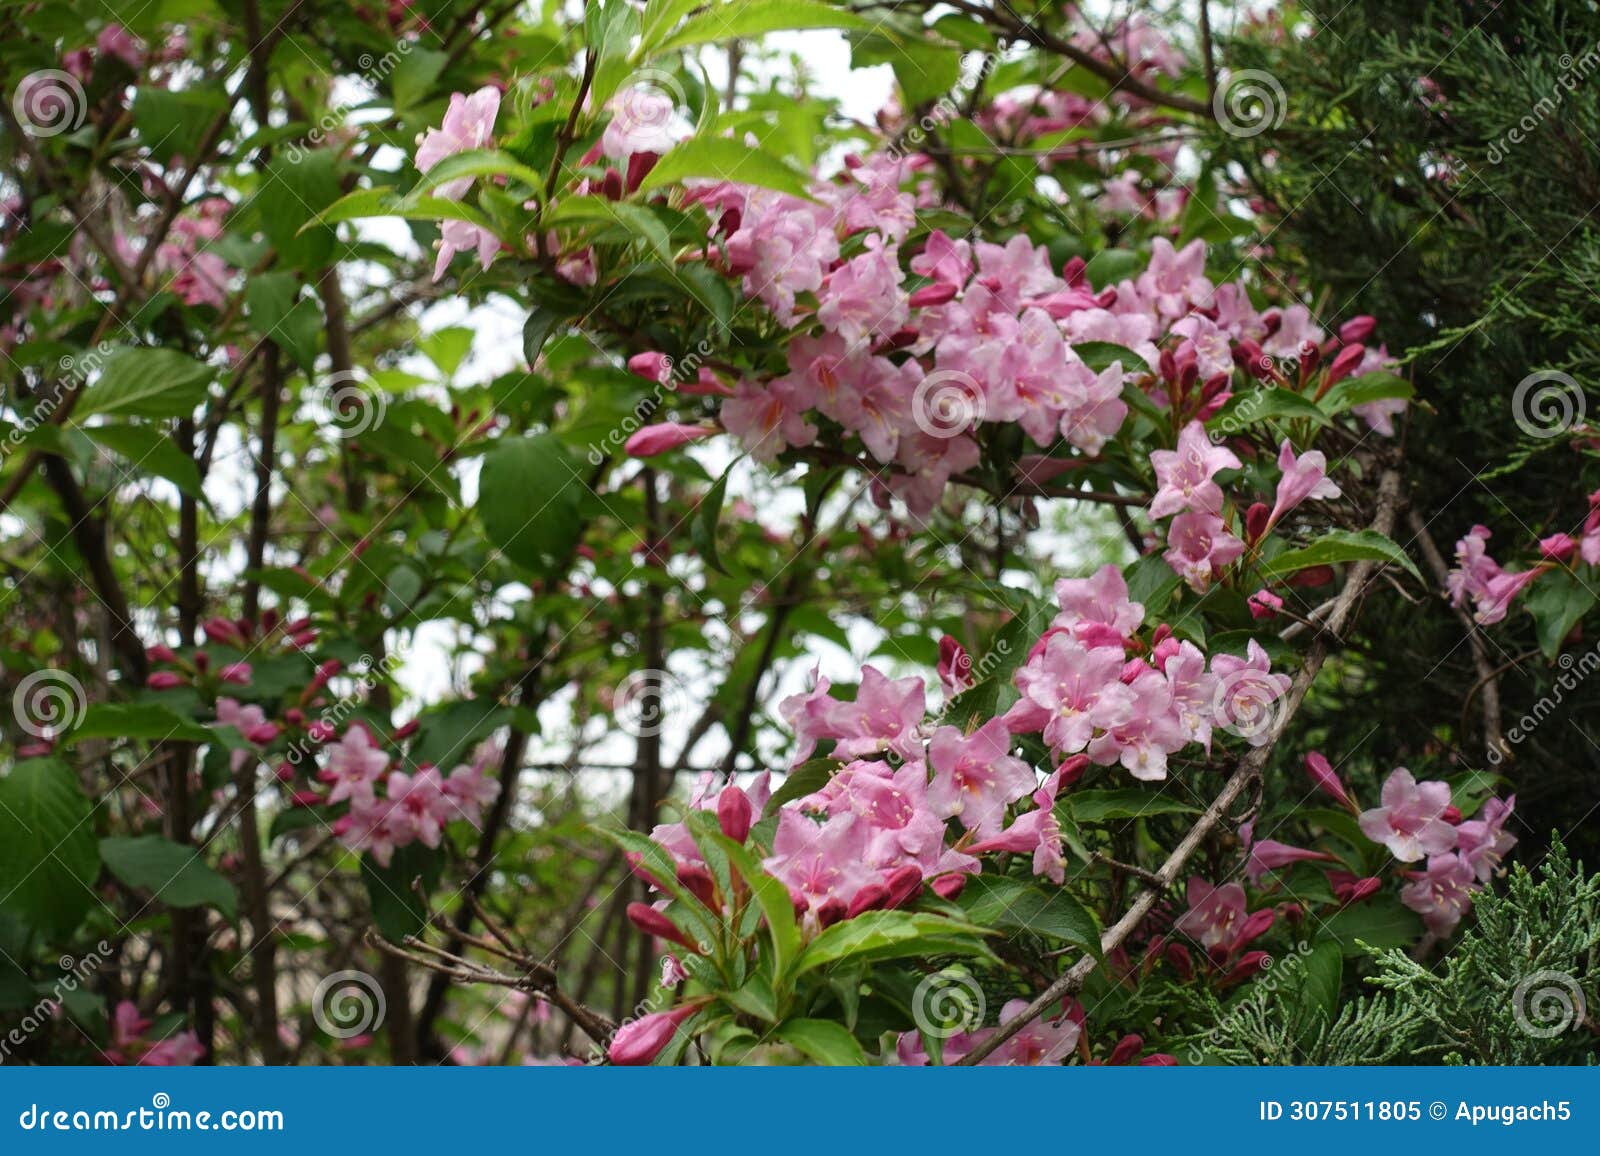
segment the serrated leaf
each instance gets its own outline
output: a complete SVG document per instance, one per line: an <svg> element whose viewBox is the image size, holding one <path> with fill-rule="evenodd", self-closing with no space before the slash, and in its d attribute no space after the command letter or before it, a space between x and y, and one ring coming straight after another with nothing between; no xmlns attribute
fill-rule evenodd
<svg viewBox="0 0 1600 1156"><path fill-rule="evenodd" d="M1306 547L1287 551L1263 563L1261 569L1262 579L1275 580L1312 567L1367 560L1386 562L1400 566L1420 581L1421 576L1414 563L1400 546L1384 535L1372 530L1349 531L1334 529Z"/></svg>
<svg viewBox="0 0 1600 1156"><path fill-rule="evenodd" d="M100 856L91 821L92 807L69 768L55 759L32 759L17 763L0 783L0 905L55 942L63 942L83 919L95 897L90 890L99 872Z"/></svg>
<svg viewBox="0 0 1600 1156"><path fill-rule="evenodd" d="M972 923L987 927L1007 928L1062 940L1097 955L1100 951L1100 928L1092 913L1063 887L1047 887L1006 876L978 875L970 878L958 902Z"/></svg>
<svg viewBox="0 0 1600 1156"><path fill-rule="evenodd" d="M1325 394L1318 404L1322 410L1330 415L1341 413L1355 406L1386 399L1410 399L1414 394L1414 388L1410 382L1392 373L1381 371L1346 379L1337 383Z"/></svg>
<svg viewBox="0 0 1600 1156"><path fill-rule="evenodd" d="M688 178L718 179L740 184L763 187L805 199L811 199L805 176L777 157L733 139L721 137L694 137L677 144L658 162L641 184L641 193L681 183Z"/></svg>
<svg viewBox="0 0 1600 1156"><path fill-rule="evenodd" d="M479 479L478 513L489 540L513 561L542 575L552 575L570 559L581 529L580 506L586 486L578 466L559 439L547 433L526 438L516 437L502 439L485 455Z"/></svg>
<svg viewBox="0 0 1600 1156"><path fill-rule="evenodd" d="M167 433L152 426L117 424L96 426L83 431L92 439L125 460L135 471L152 474L170 482L183 493L198 499L205 499L197 465Z"/></svg>
<svg viewBox="0 0 1600 1156"><path fill-rule="evenodd" d="M785 1022L773 1032L774 1038L797 1049L819 1064L831 1066L866 1066L867 1057L859 1042L841 1025L831 1021L815 1019L798 1019Z"/></svg>
<svg viewBox="0 0 1600 1156"><path fill-rule="evenodd" d="M641 60L646 51L653 56L690 46L734 39L756 39L771 32L820 28L864 28L870 26L862 17L846 9L810 0L726 0L706 6L704 10L694 15L653 46L641 44Z"/></svg>
<svg viewBox="0 0 1600 1156"><path fill-rule="evenodd" d="M98 379L87 388L74 413L77 421L99 414L132 415L159 418L187 416L206 399L207 387L216 374L214 368L175 350L160 348L134 347L118 350L109 356Z"/></svg>
<svg viewBox="0 0 1600 1156"><path fill-rule="evenodd" d="M231 921L237 917L237 895L232 885L203 861L198 848L181 845L156 835L134 837L112 837L100 840L100 854L107 868L126 885L150 892L154 899L171 907L184 908L212 905Z"/></svg>
<svg viewBox="0 0 1600 1156"><path fill-rule="evenodd" d="M1089 825L1110 821L1143 818L1164 814L1197 813L1199 809L1169 794L1132 788L1075 791L1063 798L1064 803L1078 824Z"/></svg>
<svg viewBox="0 0 1600 1156"><path fill-rule="evenodd" d="M137 704L95 703L90 705L81 721L63 741L69 745L86 739L115 738L141 739L155 742L176 741L201 743L219 741L219 733L216 729L185 719L169 708L158 703L142 702Z"/></svg>

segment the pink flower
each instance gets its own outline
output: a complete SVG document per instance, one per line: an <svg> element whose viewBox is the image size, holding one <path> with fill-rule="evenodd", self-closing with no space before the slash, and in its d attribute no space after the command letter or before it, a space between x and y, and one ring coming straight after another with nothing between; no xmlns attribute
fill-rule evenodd
<svg viewBox="0 0 1600 1156"><path fill-rule="evenodd" d="M1341 492L1336 483L1326 477L1326 457L1321 451L1311 450L1297 458L1289 441L1285 439L1281 444L1278 463L1282 475L1277 486L1275 501L1268 522L1268 529L1275 525L1282 517L1307 499L1331 499L1340 497Z"/></svg>
<svg viewBox="0 0 1600 1156"><path fill-rule="evenodd" d="M765 303L783 325L794 325L796 293L815 293L821 288L826 272L839 257L839 247L832 220L832 209L809 201L761 189L751 189L746 196L738 228L729 236L725 247L734 271L742 273L744 293Z"/></svg>
<svg viewBox="0 0 1600 1156"><path fill-rule="evenodd" d="M830 709L830 719L839 740L835 753L839 758L855 758L888 750L910 759L920 753L921 725L926 714L925 685L917 676L892 681L869 664L864 667L854 703L837 703Z"/></svg>
<svg viewBox="0 0 1600 1156"><path fill-rule="evenodd" d="M1474 872L1471 866L1455 853L1430 854L1425 872L1413 873L1413 882L1402 888L1401 899L1404 904L1421 915L1429 931L1440 937L1449 936L1471 904L1471 894L1474 884Z"/></svg>
<svg viewBox="0 0 1600 1156"><path fill-rule="evenodd" d="M458 92L452 95L440 129L429 128L419 137L415 163L419 171L426 173L447 157L463 152L490 147L501 98L500 89L486 85L468 97ZM473 177L462 177L440 184L432 195L452 200L460 200L472 185Z"/></svg>
<svg viewBox="0 0 1600 1156"><path fill-rule="evenodd" d="M1517 842L1516 837L1505 832L1504 827L1514 809L1515 795L1503 801L1493 797L1484 803L1479 818L1462 822L1456 827L1459 857L1474 871L1479 882L1487 883L1504 857Z"/></svg>
<svg viewBox="0 0 1600 1156"><path fill-rule="evenodd" d="M1245 547L1244 542L1229 531L1220 517L1213 513L1189 512L1172 519L1168 532L1168 548L1163 557L1171 568L1195 590L1204 592L1221 570L1241 556Z"/></svg>
<svg viewBox="0 0 1600 1156"><path fill-rule="evenodd" d="M643 427L629 437L624 446L625 452L631 456L641 458L656 456L708 436L716 431L711 426L672 422L666 422Z"/></svg>
<svg viewBox="0 0 1600 1156"><path fill-rule="evenodd" d="M991 719L965 738L957 728L948 726L936 730L928 746L928 760L935 774L927 792L927 803L940 818L958 817L964 827L981 835L999 832L1007 806L1036 788L1034 772L1024 761L1010 755L1011 737L1000 719Z"/></svg>
<svg viewBox="0 0 1600 1156"><path fill-rule="evenodd" d="M635 85L620 91L609 103L612 117L601 137L601 151L607 158L624 163L635 154L646 153L661 155L671 149L681 134L682 126L677 123L676 110L672 97L647 85Z"/></svg>
<svg viewBox="0 0 1600 1156"><path fill-rule="evenodd" d="M1384 783L1381 794L1382 806L1361 813L1359 821L1362 832L1371 840L1385 845L1400 862L1414 862L1426 855L1436 855L1451 850L1457 843L1457 830L1441 817L1451 802L1450 787L1442 781L1417 782L1405 767L1395 768Z"/></svg>
<svg viewBox="0 0 1600 1156"><path fill-rule="evenodd" d="M1134 704L1132 692L1119 681L1124 655L1113 648L1087 649L1063 632L1050 635L1043 648L1017 671L1014 680L1021 697L1004 716L1005 726L1014 733L1043 732L1044 742L1059 754L1072 754L1084 750L1097 731L1129 717Z"/></svg>
<svg viewBox="0 0 1600 1156"><path fill-rule="evenodd" d="M1163 517L1185 510L1214 514L1221 512L1223 493L1213 479L1222 469L1240 469L1241 462L1231 451L1213 444L1201 423L1192 420L1180 433L1176 450L1156 450L1149 455L1159 486L1149 508L1151 517Z"/></svg>
<svg viewBox="0 0 1600 1156"><path fill-rule="evenodd" d="M1245 874L1253 886L1259 886L1263 877L1269 872L1303 861L1333 861L1333 857L1325 853L1296 847L1272 840L1262 840L1252 844Z"/></svg>
<svg viewBox="0 0 1600 1156"><path fill-rule="evenodd" d="M1053 587L1062 612L1053 619L1052 626L1071 629L1084 622L1105 624L1121 637L1131 637L1140 627L1144 618L1143 604L1130 602L1125 578L1115 565L1107 564L1086 579L1058 579Z"/></svg>
<svg viewBox="0 0 1600 1156"><path fill-rule="evenodd" d="M893 247L884 247L863 252L829 275L819 295L818 321L852 345L894 333L906 323L909 315L906 297L900 287L903 276Z"/></svg>
<svg viewBox="0 0 1600 1156"><path fill-rule="evenodd" d="M1218 680L1213 705L1214 725L1244 737L1252 746L1261 746L1271 740L1278 712L1272 708L1289 690L1291 683L1289 676L1271 671L1269 657L1258 642L1252 639L1247 642L1245 658L1226 654L1213 655L1211 667Z"/></svg>
<svg viewBox="0 0 1600 1156"><path fill-rule="evenodd" d="M817 429L804 420L803 411L790 407L772 388L741 380L735 388L734 395L723 403L720 416L723 427L736 436L756 461L771 462L788 446L808 446L816 439Z"/></svg>
<svg viewBox="0 0 1600 1156"><path fill-rule="evenodd" d="M1218 887L1194 875L1187 883L1188 910L1175 923L1176 930L1193 938L1215 958L1225 958L1264 932L1273 922L1274 914L1270 907L1252 915L1247 912L1245 892L1239 883L1229 883Z"/></svg>
<svg viewBox="0 0 1600 1156"><path fill-rule="evenodd" d="M991 851L1032 852L1032 866L1035 875L1045 876L1058 885L1064 884L1065 875L1065 852L1054 804L1062 782L1078 775L1087 759L1083 756L1074 756L1051 774L1033 795L1035 809L1019 816L1001 833L971 845L970 850L975 853Z"/></svg>
<svg viewBox="0 0 1600 1156"><path fill-rule="evenodd" d="M142 68L144 63L144 51L142 42L120 24L114 23L105 26L98 35L96 41L96 49L100 54L112 56L119 59L131 69L136 71Z"/></svg>
<svg viewBox="0 0 1600 1156"><path fill-rule="evenodd" d="M773 843L773 854L763 861L763 868L787 886L798 907L804 906L813 914L829 900L837 900L841 909L873 875L866 863L868 825L851 812L836 814L820 825L795 809L785 808L779 811L779 820Z"/></svg>
<svg viewBox="0 0 1600 1156"><path fill-rule="evenodd" d="M475 249L482 268L487 271L500 247L500 241L491 231L461 220L450 219L441 224L441 235L436 244L438 250L432 278L435 283L441 279L450 262L457 253Z"/></svg>
<svg viewBox="0 0 1600 1156"><path fill-rule="evenodd" d="M318 774L318 778L333 785L327 800L332 804L347 799L357 802L370 802L374 795L375 787L389 763L389 755L379 748L364 725L351 725L339 742L329 746L326 767Z"/></svg>

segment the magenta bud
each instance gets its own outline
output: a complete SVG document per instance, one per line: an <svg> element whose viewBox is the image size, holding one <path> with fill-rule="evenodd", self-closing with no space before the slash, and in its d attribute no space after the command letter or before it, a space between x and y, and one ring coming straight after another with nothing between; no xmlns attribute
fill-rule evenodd
<svg viewBox="0 0 1600 1156"><path fill-rule="evenodd" d="M906 864L893 871L886 879L887 898L884 906L891 909L899 907L913 899L921 888L922 876L921 869L913 864Z"/></svg>
<svg viewBox="0 0 1600 1156"><path fill-rule="evenodd" d="M1340 340L1348 344L1356 344L1363 343L1372 335L1376 328L1377 322L1375 318L1369 315L1360 315L1347 321L1341 325L1339 332Z"/></svg>
<svg viewBox="0 0 1600 1156"><path fill-rule="evenodd" d="M650 1063L671 1041L678 1027L697 1010L697 1005L689 1004L663 1012L652 1013L618 1027L609 1044L607 1054L611 1064L622 1066L638 1066Z"/></svg>
<svg viewBox="0 0 1600 1156"><path fill-rule="evenodd" d="M676 873L678 882L688 890L705 906L711 910L717 910L715 882L707 870L697 864L687 863L678 863Z"/></svg>
<svg viewBox="0 0 1600 1156"><path fill-rule="evenodd" d="M270 743L280 734L277 726L269 722L264 722L252 726L245 732L244 737L250 742L257 745L265 745Z"/></svg>
<svg viewBox="0 0 1600 1156"><path fill-rule="evenodd" d="M720 793L717 803L717 818L724 835L742 845L748 836L753 819L753 807L746 793L736 786L729 785Z"/></svg>
<svg viewBox="0 0 1600 1156"><path fill-rule="evenodd" d="M182 685L184 680L176 672L162 671L149 675L146 681L146 686L151 689L159 690L172 689Z"/></svg>
<svg viewBox="0 0 1600 1156"><path fill-rule="evenodd" d="M153 662L177 662L177 656L172 649L163 644L158 644L147 648L146 653L148 659Z"/></svg>
<svg viewBox="0 0 1600 1156"><path fill-rule="evenodd" d="M1570 561L1579 546L1578 542L1567 533L1558 533L1539 540L1540 554L1545 560L1563 563Z"/></svg>
<svg viewBox="0 0 1600 1156"><path fill-rule="evenodd" d="M1305 758L1305 770L1316 788L1336 799L1344 806L1352 811L1359 810L1343 783L1325 756L1318 752L1309 752Z"/></svg>
<svg viewBox="0 0 1600 1156"><path fill-rule="evenodd" d="M602 179L600 192L609 201L620 201L624 195L623 175L614 169L608 169Z"/></svg>
<svg viewBox="0 0 1600 1156"><path fill-rule="evenodd" d="M958 872L953 872L936 877L931 883L931 887L938 896L947 900L952 900L959 896L966 886L967 874Z"/></svg>
<svg viewBox="0 0 1600 1156"><path fill-rule="evenodd" d="M1328 368L1324 389L1334 384L1355 372L1364 359L1366 352L1365 347L1359 344L1345 346L1334 358Z"/></svg>
<svg viewBox="0 0 1600 1156"><path fill-rule="evenodd" d="M1251 544L1258 542L1265 535L1270 519L1271 509L1264 503L1256 502L1248 510L1245 517L1246 541Z"/></svg>
<svg viewBox="0 0 1600 1156"><path fill-rule="evenodd" d="M674 360L668 355L657 351L635 354L627 363L628 370L636 375L653 382L664 383L670 376Z"/></svg>
<svg viewBox="0 0 1600 1156"><path fill-rule="evenodd" d="M889 893L884 883L874 882L860 888L850 902L846 914L847 919L854 918L861 913L885 906Z"/></svg>
<svg viewBox="0 0 1600 1156"><path fill-rule="evenodd" d="M648 904L635 902L629 904L626 910L627 917L640 931L648 935L677 943L692 950L698 949L675 924L661 912Z"/></svg>
<svg viewBox="0 0 1600 1156"><path fill-rule="evenodd" d="M816 908L817 921L820 927L826 928L846 918L848 914L848 907L842 898L833 895Z"/></svg>
<svg viewBox="0 0 1600 1156"><path fill-rule="evenodd" d="M956 285L940 282L936 282L910 293L909 305L918 308L942 305L954 299L958 290Z"/></svg>
<svg viewBox="0 0 1600 1156"><path fill-rule="evenodd" d="M240 685L247 685L251 679L252 669L249 663L240 662L228 664L219 669L219 677L222 681Z"/></svg>

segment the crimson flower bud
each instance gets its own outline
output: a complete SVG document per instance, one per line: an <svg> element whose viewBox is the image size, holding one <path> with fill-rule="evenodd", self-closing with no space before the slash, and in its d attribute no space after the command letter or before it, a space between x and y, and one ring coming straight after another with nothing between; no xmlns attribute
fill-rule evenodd
<svg viewBox="0 0 1600 1156"><path fill-rule="evenodd" d="M842 898L834 896L824 901L816 910L817 919L820 927L825 928L839 922L848 915L848 907Z"/></svg>
<svg viewBox="0 0 1600 1156"><path fill-rule="evenodd" d="M891 909L899 907L914 898L921 886L922 876L920 868L913 864L907 864L898 868L889 875L885 883L888 894L884 906Z"/></svg>
<svg viewBox="0 0 1600 1156"><path fill-rule="evenodd" d="M1270 519L1271 510L1265 503L1256 502L1247 510L1245 521L1247 542L1253 545L1264 536Z"/></svg>
<svg viewBox="0 0 1600 1156"><path fill-rule="evenodd" d="M608 1058L612 1064L622 1066L638 1066L650 1063L671 1041L678 1027L698 1009L698 1005L690 1004L662 1012L651 1013L621 1026L613 1036L608 1046Z"/></svg>
<svg viewBox="0 0 1600 1156"><path fill-rule="evenodd" d="M959 872L953 872L937 877L932 881L931 886L935 893L946 900L953 900L961 894L965 887L967 879L967 874Z"/></svg>
<svg viewBox="0 0 1600 1156"><path fill-rule="evenodd" d="M1340 340L1348 344L1364 343L1376 329L1377 322L1375 318L1369 315L1359 315L1343 323L1339 330Z"/></svg>
<svg viewBox="0 0 1600 1156"><path fill-rule="evenodd" d="M707 870L697 864L687 863L678 863L676 873L678 882L687 889L708 909L717 910L715 882Z"/></svg>
<svg viewBox="0 0 1600 1156"><path fill-rule="evenodd" d="M723 832L729 839L742 844L747 838L753 819L753 807L746 793L740 788L730 785L720 793L717 803L717 815L719 824Z"/></svg>
<svg viewBox="0 0 1600 1156"><path fill-rule="evenodd" d="M873 882L859 889L848 905L846 918L854 918L863 912L876 909L884 906L888 896L887 888L883 883Z"/></svg>
<svg viewBox="0 0 1600 1156"><path fill-rule="evenodd" d="M950 301L957 295L958 287L952 284L936 282L919 289L910 294L909 305L913 307L928 307L941 305Z"/></svg>
<svg viewBox="0 0 1600 1156"><path fill-rule="evenodd" d="M171 689L182 685L184 681L180 675L174 672L166 671L161 671L150 674L146 681L146 686L151 689L160 690Z"/></svg>
<svg viewBox="0 0 1600 1156"><path fill-rule="evenodd" d="M659 910L645 903L635 902L629 904L626 910L627 917L641 932L654 937L668 940L684 946L692 950L697 950L695 946L679 928Z"/></svg>

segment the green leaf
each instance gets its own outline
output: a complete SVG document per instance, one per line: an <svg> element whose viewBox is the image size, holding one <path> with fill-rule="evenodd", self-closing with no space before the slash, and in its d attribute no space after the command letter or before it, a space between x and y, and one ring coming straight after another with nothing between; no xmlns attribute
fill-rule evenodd
<svg viewBox="0 0 1600 1156"><path fill-rule="evenodd" d="M526 438L504 437L485 455L479 479L478 513L489 540L511 560L542 575L553 575L567 564L581 532L580 506L586 485L578 464L559 439L547 433Z"/></svg>
<svg viewBox="0 0 1600 1156"><path fill-rule="evenodd" d="M786 803L813 793L826 785L838 764L834 759L817 758L809 760L790 771L768 800L764 814L773 815Z"/></svg>
<svg viewBox="0 0 1600 1156"><path fill-rule="evenodd" d="M1302 974L1297 997L1297 1004L1301 1022L1308 1029L1313 1028L1317 1020L1331 1021L1337 1012L1342 971L1342 950L1338 941L1324 940L1317 943L1310 953L1300 957L1299 968Z"/></svg>
<svg viewBox="0 0 1600 1156"><path fill-rule="evenodd" d="M231 921L237 917L237 895L232 885L203 861L198 848L183 846L159 836L149 835L136 837L111 837L100 840L100 856L111 873L128 886L149 891L156 900L176 908L213 906Z"/></svg>
<svg viewBox="0 0 1600 1156"><path fill-rule="evenodd" d="M430 221L453 219L462 220L493 232L492 226L484 215L472 206L443 198L420 196L397 197L392 190L385 188L355 190L335 201L305 225L306 229L352 220L389 217Z"/></svg>
<svg viewBox="0 0 1600 1156"><path fill-rule="evenodd" d="M869 911L834 925L821 932L804 950L795 967L796 976L846 960L872 961L938 954L988 954L981 937L990 933L986 929L931 913L900 911Z"/></svg>
<svg viewBox="0 0 1600 1156"><path fill-rule="evenodd" d="M1382 561L1398 565L1420 580L1421 576L1413 562L1401 547L1387 537L1373 530L1333 530L1306 547L1287 551L1263 563L1260 574L1264 580L1276 580L1311 567L1364 560Z"/></svg>
<svg viewBox="0 0 1600 1156"><path fill-rule="evenodd" d="M208 386L216 374L213 367L174 350L162 348L133 347L119 350L109 356L99 377L86 391L74 414L77 421L99 414L129 415L164 418L188 416L205 400Z"/></svg>
<svg viewBox="0 0 1600 1156"><path fill-rule="evenodd" d="M90 438L127 461L134 469L168 480L182 492L198 499L205 499L197 465L168 434L152 426L124 424L96 426L85 431Z"/></svg>
<svg viewBox="0 0 1600 1156"><path fill-rule="evenodd" d="M869 26L863 18L847 9L811 0L726 0L710 5L689 19L658 43L648 46L642 44L637 57L643 59L646 49L652 56L694 45L734 39L755 39L771 32L819 28L863 28Z"/></svg>
<svg viewBox="0 0 1600 1156"><path fill-rule="evenodd" d="M421 177L402 203L409 206L439 186L464 177L504 176L516 179L542 194L545 177L505 152L489 149L478 149L457 153L442 160Z"/></svg>
<svg viewBox="0 0 1600 1156"><path fill-rule="evenodd" d="M155 160L163 163L175 156L194 158L210 126L226 109L226 97L220 90L195 86L173 89L152 86L139 88L136 92L133 106L134 124L143 142Z"/></svg>
<svg viewBox="0 0 1600 1156"><path fill-rule="evenodd" d="M736 183L763 187L810 200L806 177L777 157L733 139L721 137L695 137L677 144L658 163L640 185L640 194L680 183L688 178L721 179Z"/></svg>
<svg viewBox="0 0 1600 1156"><path fill-rule="evenodd" d="M1555 660L1563 643L1579 620L1596 604L1596 594L1570 570L1556 570L1539 577L1526 599L1526 607L1535 624L1537 642L1547 659Z"/></svg>
<svg viewBox="0 0 1600 1156"><path fill-rule="evenodd" d="M1101 341L1089 341L1071 345L1073 353L1088 367L1098 373L1107 369L1113 364L1120 363L1124 371L1141 370L1145 364L1144 359L1133 350L1116 343Z"/></svg>
<svg viewBox="0 0 1600 1156"><path fill-rule="evenodd" d="M1137 819L1164 814L1198 813L1198 808L1168 794L1132 788L1078 791L1065 796L1063 802L1079 825L1090 825L1115 820Z"/></svg>
<svg viewBox="0 0 1600 1156"><path fill-rule="evenodd" d="M69 745L86 739L125 738L155 741L179 741L203 743L220 741L220 731L183 718L171 709L158 703L143 702L135 704L95 703L90 705L82 720L63 741Z"/></svg>
<svg viewBox="0 0 1600 1156"><path fill-rule="evenodd" d="M774 1031L774 1038L797 1049L819 1064L831 1066L864 1066L868 1063L866 1055L858 1041L841 1025L832 1021L813 1019L789 1020Z"/></svg>
<svg viewBox="0 0 1600 1156"><path fill-rule="evenodd" d="M724 501L728 479L737 458L708 490L701 500L695 512L691 526L691 541L706 565L719 574L728 575L728 571L720 559L717 543L717 530Z"/></svg>
<svg viewBox="0 0 1600 1156"><path fill-rule="evenodd" d="M979 926L1007 928L1059 939L1098 955L1100 951L1100 929L1094 916L1063 887L1049 888L1006 876L977 875L970 877L959 902L970 922Z"/></svg>
<svg viewBox="0 0 1600 1156"><path fill-rule="evenodd" d="M1084 273L1090 284L1098 290L1136 275L1144 267L1145 258L1136 251L1118 248L1109 248L1096 253L1086 262Z"/></svg>
<svg viewBox="0 0 1600 1156"><path fill-rule="evenodd" d="M1390 894L1379 894L1370 899L1345 908L1324 920L1319 934L1337 941L1343 954L1349 956L1365 954L1358 941L1378 950L1414 945L1424 930L1419 915L1404 906L1397 896Z"/></svg>
<svg viewBox="0 0 1600 1156"><path fill-rule="evenodd" d="M0 906L12 912L56 943L64 941L82 920L95 900L91 888L100 870L100 856L91 821L92 808L69 767L54 759L33 759L18 763L0 783Z"/></svg>
<svg viewBox="0 0 1600 1156"><path fill-rule="evenodd" d="M380 866L369 853L361 858L360 872L371 902L373 919L381 934L392 942L400 943L407 936L416 934L424 928L428 914L423 898L417 894L414 883L420 880L424 895L432 892L437 886L442 873L444 854L441 850L430 850L418 842L395 850L389 867Z"/></svg>
<svg viewBox="0 0 1600 1156"><path fill-rule="evenodd" d="M1206 422L1207 430L1223 434L1232 434L1254 425L1279 419L1305 419L1320 427L1330 424L1328 415L1313 401L1289 389L1260 387L1237 394Z"/></svg>
<svg viewBox="0 0 1600 1156"><path fill-rule="evenodd" d="M1414 395L1413 384L1394 374L1381 371L1343 380L1331 388L1318 403L1325 414L1334 415L1356 406L1379 400L1398 398L1409 399Z"/></svg>
<svg viewBox="0 0 1600 1156"><path fill-rule="evenodd" d="M775 986L782 992L792 963L800 955L801 935L794 911L794 904L786 885L763 870L758 860L745 847L722 835L715 835L714 841L727 855L731 865L745 881L760 908L772 938Z"/></svg>
<svg viewBox="0 0 1600 1156"><path fill-rule="evenodd" d="M543 224L549 226L602 224L621 228L630 238L642 241L649 253L666 266L672 264L672 244L668 229L649 207L630 202L614 202L601 197L577 197L563 202L544 217Z"/></svg>

